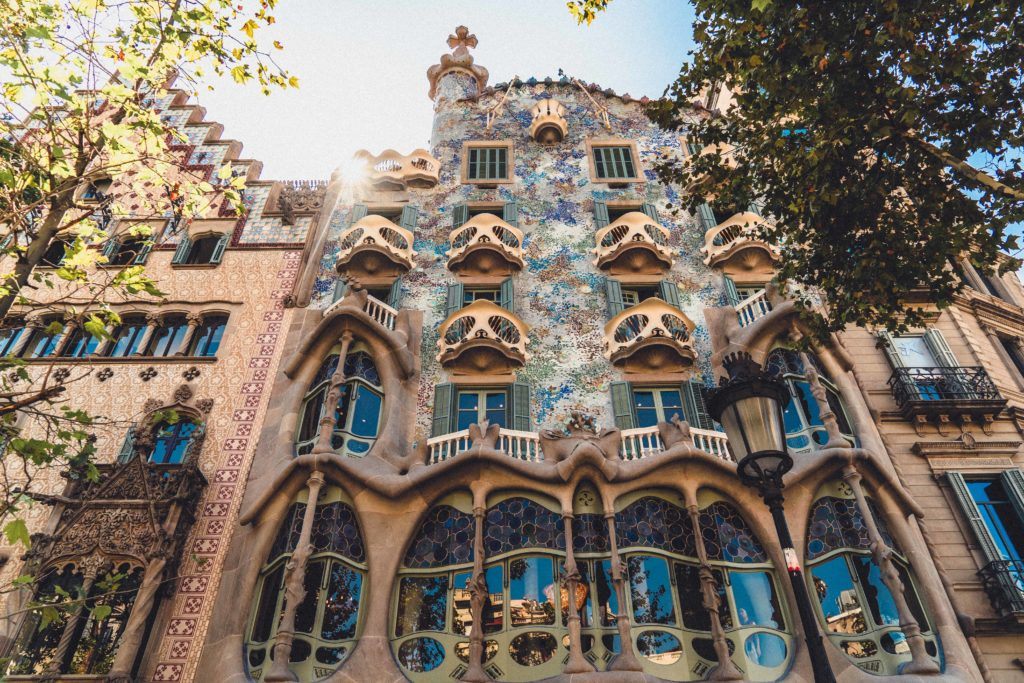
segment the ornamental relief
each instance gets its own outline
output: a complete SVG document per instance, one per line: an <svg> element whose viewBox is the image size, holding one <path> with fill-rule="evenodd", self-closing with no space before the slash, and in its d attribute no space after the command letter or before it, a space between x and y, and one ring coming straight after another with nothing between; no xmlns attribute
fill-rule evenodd
<svg viewBox="0 0 1024 683"><path fill-rule="evenodd" d="M145 508L109 508L86 510L65 530L56 537L49 553L51 558L85 555L97 550L112 556L127 556L144 563L148 554L152 550L158 537L153 521Z"/></svg>

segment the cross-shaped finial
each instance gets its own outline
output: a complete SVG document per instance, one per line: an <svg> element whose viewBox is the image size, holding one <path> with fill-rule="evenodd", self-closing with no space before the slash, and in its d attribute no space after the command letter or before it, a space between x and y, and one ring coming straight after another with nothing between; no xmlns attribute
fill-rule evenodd
<svg viewBox="0 0 1024 683"><path fill-rule="evenodd" d="M479 42L474 34L470 34L466 26L461 25L456 28L455 34L449 36L448 41L448 46L454 50L461 48L475 48Z"/></svg>

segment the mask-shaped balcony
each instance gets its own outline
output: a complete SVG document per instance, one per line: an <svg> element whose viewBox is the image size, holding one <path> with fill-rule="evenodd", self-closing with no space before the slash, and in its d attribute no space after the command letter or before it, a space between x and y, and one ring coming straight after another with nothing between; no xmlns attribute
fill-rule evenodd
<svg viewBox="0 0 1024 683"><path fill-rule="evenodd" d="M500 275L507 276L522 269L523 265L522 250L523 232L492 213L483 213L475 216L459 227L452 230L450 237L452 247L448 252L448 268L454 272L464 275Z"/></svg>
<svg viewBox="0 0 1024 683"><path fill-rule="evenodd" d="M393 278L401 275L413 268L413 246L414 236L412 232L381 216L370 215L361 219L339 235L340 249L335 266L338 272L360 279L366 279L382 277Z"/></svg>
<svg viewBox="0 0 1024 683"><path fill-rule="evenodd" d="M508 372L523 366L528 358L526 350L528 328L515 314L489 301L478 300L449 316L440 326L437 359L442 365L462 374L494 374Z"/></svg>
<svg viewBox="0 0 1024 683"><path fill-rule="evenodd" d="M713 267L733 266L738 270L747 271L773 267L778 261L781 253L777 247L766 242L760 235L759 226L763 223L763 219L755 213L747 211L736 214L706 232L705 237L705 246L701 249L705 255L704 264Z"/></svg>
<svg viewBox="0 0 1024 683"><path fill-rule="evenodd" d="M639 372L676 372L692 365L695 359L695 353L692 347L691 334L695 326L682 312L658 298L649 298L639 304L626 309L610 320L604 327L605 347L604 355L616 365L628 371Z"/></svg>
<svg viewBox="0 0 1024 683"><path fill-rule="evenodd" d="M383 190L405 190L410 188L423 189L435 187L439 181L440 162L424 149L418 149L408 155L403 155L391 148L375 156L365 150L357 151L356 158L364 160L367 166L366 179L371 186Z"/></svg>
<svg viewBox="0 0 1024 683"><path fill-rule="evenodd" d="M532 140L542 144L556 144L562 141L567 133L567 123L564 117L565 107L555 99L546 99L538 102L531 108L532 122L528 132Z"/></svg>
<svg viewBox="0 0 1024 683"><path fill-rule="evenodd" d="M642 212L635 211L626 214L614 222L598 231L595 237L596 244L594 265L612 275L635 274L659 274L670 268L673 264L672 250L666 245L670 234L668 230Z"/></svg>

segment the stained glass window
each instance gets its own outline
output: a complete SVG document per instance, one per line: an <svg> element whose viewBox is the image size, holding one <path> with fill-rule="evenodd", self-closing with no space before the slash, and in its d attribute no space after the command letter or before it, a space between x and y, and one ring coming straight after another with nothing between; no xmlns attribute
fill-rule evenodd
<svg viewBox="0 0 1024 683"><path fill-rule="evenodd" d="M617 542L620 551L625 548L636 547L660 548L691 557L696 557L696 547L692 528L687 511L662 498L644 497L634 502L615 515Z"/></svg>
<svg viewBox="0 0 1024 683"><path fill-rule="evenodd" d="M553 550L565 550L564 529L560 515L527 498L517 497L507 499L491 507L486 513L484 527L484 546L489 558L508 552L530 548L545 548Z"/></svg>
<svg viewBox="0 0 1024 683"><path fill-rule="evenodd" d="M788 447L795 452L804 452L821 448L828 442L828 434L824 427L818 402L812 394L810 385L806 378L806 371L801 354L791 350L779 348L770 353L764 363L765 371L782 379L789 386L790 400L784 410L783 416L786 430ZM808 353L807 357L819 375L819 380L826 393L826 400L830 409L836 416L840 431L853 443L853 433L837 390L815 356Z"/></svg>
<svg viewBox="0 0 1024 683"><path fill-rule="evenodd" d="M431 510L414 537L403 562L404 566L412 568L429 568L468 563L473 561L474 518L472 514L464 513L453 507L446 505L440 505Z"/></svg>
<svg viewBox="0 0 1024 683"><path fill-rule="evenodd" d="M700 525L706 551L709 559L729 562L760 563L767 561L767 555L743 519L733 507L723 502L715 502L700 512Z"/></svg>

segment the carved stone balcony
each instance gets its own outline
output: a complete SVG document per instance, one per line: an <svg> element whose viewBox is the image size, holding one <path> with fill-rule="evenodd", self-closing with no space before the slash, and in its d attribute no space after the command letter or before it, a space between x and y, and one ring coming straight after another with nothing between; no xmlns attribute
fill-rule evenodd
<svg viewBox="0 0 1024 683"><path fill-rule="evenodd" d="M502 451L511 457L522 460L534 462L542 461L544 457L539 436L536 432L515 430L500 428L495 445L496 449ZM457 455L472 448L473 442L469 428L459 431L430 438L427 442L428 448L428 462L432 464L453 458Z"/></svg>
<svg viewBox="0 0 1024 683"><path fill-rule="evenodd" d="M740 270L753 270L774 265L778 262L781 252L777 247L766 242L760 235L759 226L764 223L763 218L752 212L741 212L727 219L705 233L705 245L701 250L705 255L704 264L713 267L731 265Z"/></svg>
<svg viewBox="0 0 1024 683"><path fill-rule="evenodd" d="M564 116L566 110L562 104L553 99L546 99L538 102L531 108L532 121L529 131L530 138L542 144L556 144L562 141L567 133L567 122Z"/></svg>
<svg viewBox="0 0 1024 683"><path fill-rule="evenodd" d="M691 341L691 334L695 326L682 312L658 298L650 298L621 312L607 323L604 328L605 346L604 355L616 365L629 371L642 372L672 372L679 371L694 364L695 356Z"/></svg>
<svg viewBox="0 0 1024 683"><path fill-rule="evenodd" d="M523 268L522 248L523 232L492 213L484 213L474 216L461 226L452 230L450 237L452 246L448 253L448 268L454 272L464 275L510 275Z"/></svg>
<svg viewBox="0 0 1024 683"><path fill-rule="evenodd" d="M529 356L526 351L528 328L516 315L490 301L478 300L449 316L440 326L437 359L443 366L448 367L461 374L493 374L511 371L524 365Z"/></svg>
<svg viewBox="0 0 1024 683"><path fill-rule="evenodd" d="M912 419L919 430L921 424L928 421L938 422L940 432L944 432L951 419L968 422L980 417L982 429L988 432L990 424L1007 403L983 367L913 367L897 369L888 382L897 405L906 419Z"/></svg>
<svg viewBox="0 0 1024 683"><path fill-rule="evenodd" d="M621 442L620 456L625 460L637 460L658 455L667 449L660 435L660 431L658 426L622 430L620 434ZM689 432L692 445L698 449L725 460L735 462L735 458L729 450L727 435L723 432L701 429L690 427Z"/></svg>
<svg viewBox="0 0 1024 683"><path fill-rule="evenodd" d="M424 189L435 187L439 181L440 162L424 149L417 149L408 155L404 155L390 148L375 156L365 150L358 151L355 158L365 160L367 166L366 177L369 184L378 189L387 190L404 190L410 188Z"/></svg>
<svg viewBox="0 0 1024 683"><path fill-rule="evenodd" d="M626 214L614 222L598 231L595 237L596 244L594 265L614 275L633 274L658 274L670 268L674 262L672 251L667 245L670 231L641 212L634 211Z"/></svg>
<svg viewBox="0 0 1024 683"><path fill-rule="evenodd" d="M338 272L363 280L374 278L393 278L403 274L413 268L413 258L415 254L413 248L414 236L412 232L381 216L370 215L361 219L340 234L340 249L335 266Z"/></svg>
<svg viewBox="0 0 1024 683"><path fill-rule="evenodd" d="M1003 619L1024 626L1024 561L1016 560L997 560L989 563L978 572L991 603L997 614Z"/></svg>

